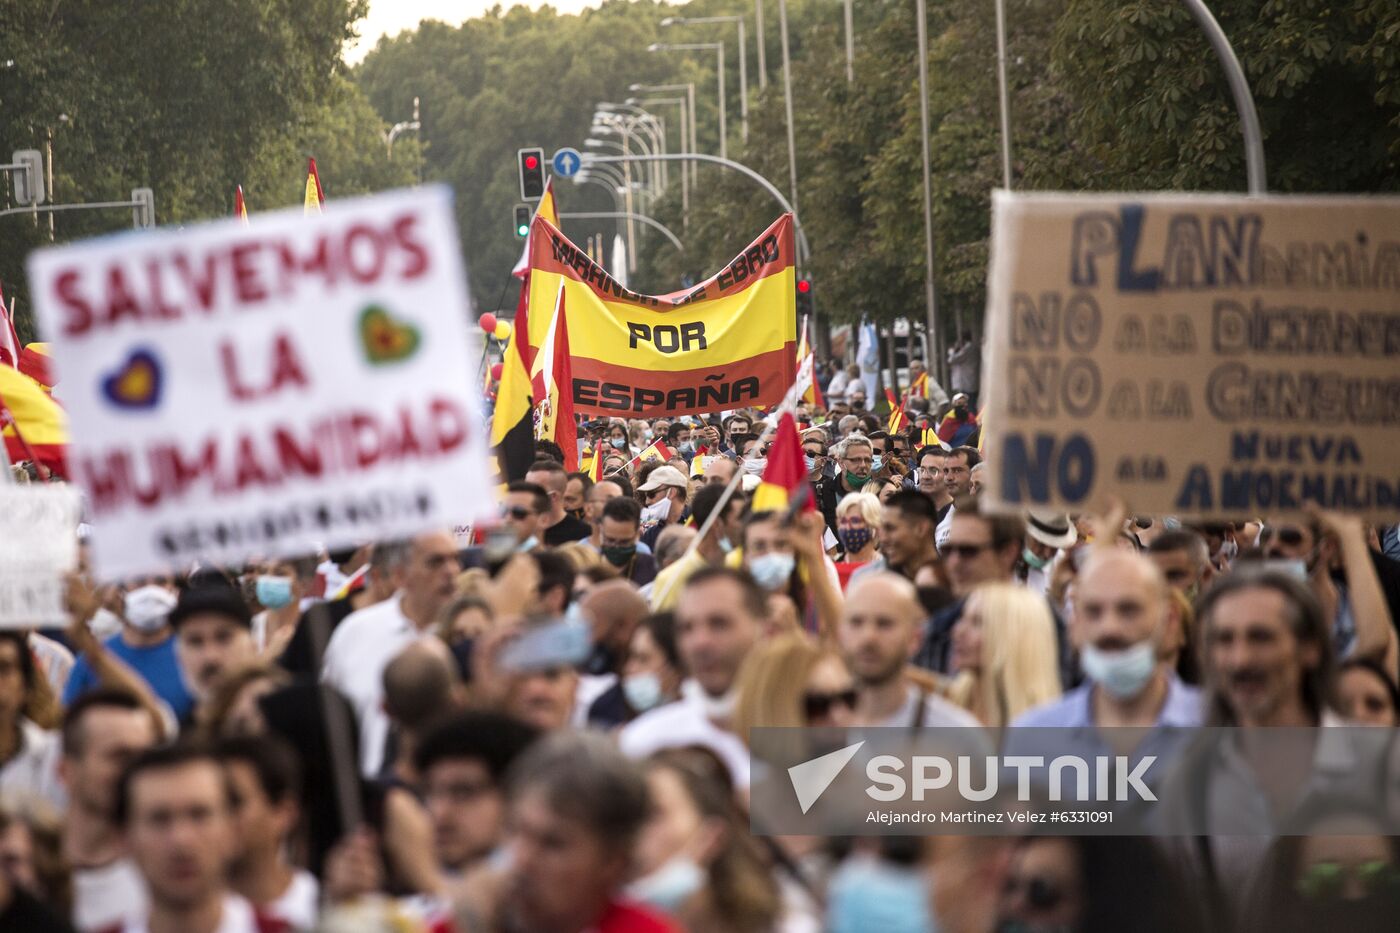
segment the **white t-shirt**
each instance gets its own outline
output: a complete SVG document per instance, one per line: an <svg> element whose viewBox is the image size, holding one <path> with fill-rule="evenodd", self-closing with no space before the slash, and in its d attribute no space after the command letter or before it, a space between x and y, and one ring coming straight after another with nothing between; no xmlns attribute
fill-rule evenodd
<svg viewBox="0 0 1400 933"><path fill-rule="evenodd" d="M693 694L687 689L681 699L647 712L623 727L619 735L619 744L622 752L630 758L643 759L660 750L688 746L699 746L711 750L723 761L730 772L736 788L747 789L750 785L750 756L748 748L738 736L715 725L707 716L699 701L686 698Z"/></svg>
<svg viewBox="0 0 1400 933"><path fill-rule="evenodd" d="M921 691L911 683L907 688L907 696L903 705L888 720L874 724L880 727L913 727L917 721L923 727L977 727L981 725L971 713L932 693L926 694L924 698L924 711L921 721L918 715L918 704Z"/></svg>
<svg viewBox="0 0 1400 933"><path fill-rule="evenodd" d="M319 885L315 877L306 871L298 869L294 875L291 883L281 896L271 903L264 905L263 914L267 917L283 921L297 931L309 931L315 929L318 921L319 905Z"/></svg>
<svg viewBox="0 0 1400 933"><path fill-rule="evenodd" d="M950 535L951 527L951 522L955 514L956 510L954 506L950 506L942 521L938 524L935 534L935 544L937 549L941 553Z"/></svg>
<svg viewBox="0 0 1400 933"><path fill-rule="evenodd" d="M255 913L251 904L244 898L231 894L225 896L219 924L215 933L260 933ZM128 918L121 928L122 933L149 933L148 919L144 910L139 916Z"/></svg>
<svg viewBox="0 0 1400 933"><path fill-rule="evenodd" d="M100 868L87 868L75 869L72 874L73 894L73 925L83 933L108 927L132 917L144 917L148 904L148 898L145 883L130 858L120 858Z"/></svg>
<svg viewBox="0 0 1400 933"><path fill-rule="evenodd" d="M404 647L424 637L432 637L430 632L420 632L401 611L401 594L396 593L393 597L350 614L335 630L326 648L321 680L338 689L354 706L359 724L361 768L366 777L375 777L381 769L390 723L383 709L383 669Z"/></svg>
<svg viewBox="0 0 1400 933"><path fill-rule="evenodd" d="M60 755L60 745L58 732L42 729L29 719L20 719L20 748L14 757L0 766L0 795L15 799L36 798L48 801L60 814L67 808L67 792L57 775L57 766Z"/></svg>

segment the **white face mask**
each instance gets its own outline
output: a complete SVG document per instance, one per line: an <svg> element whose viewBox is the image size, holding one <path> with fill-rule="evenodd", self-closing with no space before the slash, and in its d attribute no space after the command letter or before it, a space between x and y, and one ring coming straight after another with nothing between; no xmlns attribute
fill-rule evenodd
<svg viewBox="0 0 1400 933"><path fill-rule="evenodd" d="M1119 700L1129 700L1139 696L1146 687L1156 668L1156 639L1150 638L1120 651L1103 651L1091 645L1085 647L1081 653L1081 663L1086 676L1110 695Z"/></svg>
<svg viewBox="0 0 1400 933"><path fill-rule="evenodd" d="M625 677L622 681L622 690L629 706L637 712L645 712L660 704L663 698L660 677L654 673L643 673Z"/></svg>
<svg viewBox="0 0 1400 933"><path fill-rule="evenodd" d="M147 633L157 631L164 626L169 613L176 605L176 596L163 586L148 584L127 593L124 598L124 615L126 622L139 631Z"/></svg>
<svg viewBox="0 0 1400 933"><path fill-rule="evenodd" d="M653 504L645 507L641 511L641 520L643 523L650 522L663 522L668 518L672 501L668 498L664 498Z"/></svg>

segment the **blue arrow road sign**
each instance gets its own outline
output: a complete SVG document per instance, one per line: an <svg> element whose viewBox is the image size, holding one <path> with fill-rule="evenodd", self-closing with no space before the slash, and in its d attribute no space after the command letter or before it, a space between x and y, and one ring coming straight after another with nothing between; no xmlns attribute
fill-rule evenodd
<svg viewBox="0 0 1400 933"><path fill-rule="evenodd" d="M580 153L575 149L566 147L558 150L552 158L552 167L555 174L566 178L571 177L577 173L581 167L582 163Z"/></svg>

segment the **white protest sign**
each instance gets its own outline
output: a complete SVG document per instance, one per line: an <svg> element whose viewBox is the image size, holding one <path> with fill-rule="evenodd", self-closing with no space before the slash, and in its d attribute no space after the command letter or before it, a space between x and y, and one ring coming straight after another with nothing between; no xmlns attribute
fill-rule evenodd
<svg viewBox="0 0 1400 933"><path fill-rule="evenodd" d="M1095 195L999 194L994 199L992 260L989 282L983 424L989 469L988 499L998 507L1053 506L1072 511L1101 506L1114 493L1139 514L1234 518L1302 514L1307 503L1388 522L1400 514L1400 198L1132 194Z"/></svg>
<svg viewBox="0 0 1400 933"><path fill-rule="evenodd" d="M412 534L472 520L492 508L487 451L474 375L480 337L467 325L470 305L448 188L430 187L328 204L320 216L304 216L301 208L256 217L249 226L235 219L187 228L125 234L33 253L28 269L37 313L62 382L72 437L70 473L88 495L94 561L101 576L114 578L185 567L192 561L237 562L255 555L288 556Z"/></svg>
<svg viewBox="0 0 1400 933"><path fill-rule="evenodd" d="M79 497L73 488L58 485L0 484L0 629L66 625L65 575L77 567L77 531L80 509Z"/></svg>

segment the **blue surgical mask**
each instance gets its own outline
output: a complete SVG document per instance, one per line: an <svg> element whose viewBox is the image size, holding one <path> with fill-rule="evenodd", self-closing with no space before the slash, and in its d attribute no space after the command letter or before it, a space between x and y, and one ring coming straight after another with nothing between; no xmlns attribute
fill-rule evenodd
<svg viewBox="0 0 1400 933"><path fill-rule="evenodd" d="M532 535L517 547L517 553L524 553L532 550L539 546L538 536Z"/></svg>
<svg viewBox="0 0 1400 933"><path fill-rule="evenodd" d="M292 581L290 577L269 575L261 575L256 578L255 587L255 595L259 604L268 609L277 609L282 608L290 604L292 600Z"/></svg>
<svg viewBox="0 0 1400 933"><path fill-rule="evenodd" d="M629 884L625 890L629 897L668 914L674 914L688 900L704 886L706 879L703 870L692 860L679 856L669 860L659 868Z"/></svg>
<svg viewBox="0 0 1400 933"><path fill-rule="evenodd" d="M610 444L614 449L623 450L628 447L626 439L620 438L614 438L610 440Z"/></svg>
<svg viewBox="0 0 1400 933"><path fill-rule="evenodd" d="M762 588L769 591L777 591L787 584L795 567L795 555L787 552L772 552L752 559L747 563L750 573Z"/></svg>
<svg viewBox="0 0 1400 933"><path fill-rule="evenodd" d="M680 442L679 447L680 452L684 454L692 454L696 451L696 446L694 442L690 440Z"/></svg>
<svg viewBox="0 0 1400 933"><path fill-rule="evenodd" d="M928 892L921 872L882 860L862 860L839 867L830 884L825 930L831 933L861 933L868 930L880 930L884 933L927 933L938 928L930 913Z"/></svg>
<svg viewBox="0 0 1400 933"><path fill-rule="evenodd" d="M622 690L629 706L637 712L645 712L660 704L663 698L660 677L654 673L643 673L625 677L622 681Z"/></svg>
<svg viewBox="0 0 1400 933"><path fill-rule="evenodd" d="M1140 695L1147 685L1156 668L1156 645L1154 639L1149 638L1121 651L1103 651L1091 645L1086 646L1081 653L1081 665L1086 676L1113 697L1120 700L1128 700Z"/></svg>
<svg viewBox="0 0 1400 933"><path fill-rule="evenodd" d="M807 470L810 472L815 469L816 459L813 455L804 455L804 462Z"/></svg>
<svg viewBox="0 0 1400 933"><path fill-rule="evenodd" d="M883 462L883 457L879 454L874 454L872 457L871 472L875 472L881 469Z"/></svg>

